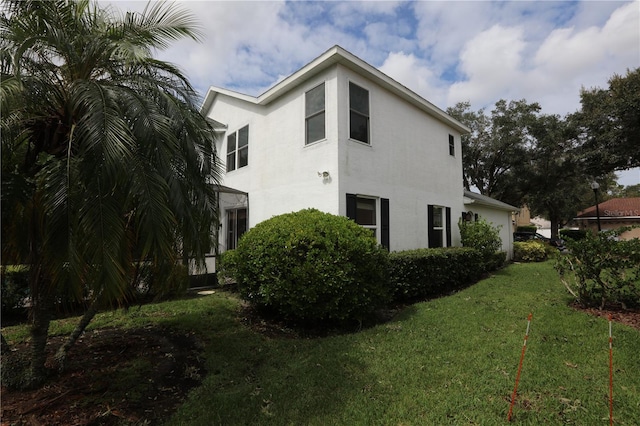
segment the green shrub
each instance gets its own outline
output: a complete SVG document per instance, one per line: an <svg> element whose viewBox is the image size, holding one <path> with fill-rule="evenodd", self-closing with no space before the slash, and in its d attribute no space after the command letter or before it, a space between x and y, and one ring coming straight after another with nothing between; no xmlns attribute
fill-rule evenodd
<svg viewBox="0 0 640 426"><path fill-rule="evenodd" d="M478 250L471 248L434 248L411 250L391 253L389 257L390 263L389 277L394 293L394 300L402 301L420 298L430 298L447 294L477 281L483 273L483 256Z"/></svg>
<svg viewBox="0 0 640 426"><path fill-rule="evenodd" d="M461 240L463 247L473 248L478 250L482 254L483 264L484 271L492 271L497 269L503 265L506 258L506 254L495 255L499 252L502 244L499 232L500 227L495 227L483 219L476 221L459 221L458 225L460 230ZM505 259L500 262L503 257Z"/></svg>
<svg viewBox="0 0 640 426"><path fill-rule="evenodd" d="M240 240L231 261L227 261L226 269L234 274L241 297L260 307L265 307L290 320L311 321L361 319L387 303L390 295L387 280L388 252L379 245L369 230L344 217L336 216L308 208L299 212L281 215L262 222L244 234Z"/></svg>
<svg viewBox="0 0 640 426"><path fill-rule="evenodd" d="M586 234L588 231L584 230L574 229L561 229L559 232L561 238L565 240L569 239L576 240L580 240L584 238L585 238Z"/></svg>
<svg viewBox="0 0 640 426"><path fill-rule="evenodd" d="M548 255L547 252L547 245L541 241L535 240L528 240L530 241L518 242L514 242L514 261L525 262L538 262L546 260Z"/></svg>
<svg viewBox="0 0 640 426"><path fill-rule="evenodd" d="M589 232L580 240L566 240L569 253L560 257L556 264L556 268L569 292L574 296L579 303L585 306L602 308L608 303L621 304L626 307L640 307L640 238L618 241L617 237L628 228L621 228L614 231L604 231L595 235Z"/></svg>
<svg viewBox="0 0 640 426"><path fill-rule="evenodd" d="M219 285L223 286L233 284L235 283L236 268L237 262L237 254L236 250L229 250L225 252L218 255L216 262L216 273Z"/></svg>
<svg viewBox="0 0 640 426"><path fill-rule="evenodd" d="M516 232L531 233L536 233L538 228L534 225L528 225L524 226L518 226L516 230Z"/></svg>
<svg viewBox="0 0 640 426"><path fill-rule="evenodd" d="M1 302L2 316L6 317L23 314L26 309L26 301L29 296L29 270L27 266L1 266Z"/></svg>
<svg viewBox="0 0 640 426"><path fill-rule="evenodd" d="M487 271L495 271L505 265L507 257L507 253L503 251L497 251L491 255L487 264Z"/></svg>

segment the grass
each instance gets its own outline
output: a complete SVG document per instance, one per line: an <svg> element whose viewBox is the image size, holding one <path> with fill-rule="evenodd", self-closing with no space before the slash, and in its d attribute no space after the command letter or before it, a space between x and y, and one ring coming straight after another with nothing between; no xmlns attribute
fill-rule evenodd
<svg viewBox="0 0 640 426"><path fill-rule="evenodd" d="M342 425L505 424L529 313L534 313L512 423L526 425L549 424L604 424L608 422L608 322L568 308L569 299L551 264L547 263L512 265L471 287L452 296L416 304L405 309L393 321L352 334L310 339L270 338L255 332L240 323L237 317L239 303L235 296L222 292L200 298L145 306L125 313L120 311L98 315L92 327L135 327L158 324L196 331L206 343L207 376L167 423L173 425ZM640 331L614 323L614 417L618 425L638 425L640 419ZM68 332L74 323L64 321L55 323L56 332ZM20 338L20 326L3 331L10 339Z"/></svg>

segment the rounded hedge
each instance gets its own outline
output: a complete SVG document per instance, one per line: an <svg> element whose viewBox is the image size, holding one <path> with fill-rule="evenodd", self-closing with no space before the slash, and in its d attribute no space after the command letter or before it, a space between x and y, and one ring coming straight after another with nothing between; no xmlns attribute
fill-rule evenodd
<svg viewBox="0 0 640 426"><path fill-rule="evenodd" d="M390 293L387 281L388 267L388 254L372 236L371 231L363 228L347 218L324 213L314 209L281 215L262 222L244 234L232 256L227 256L227 272L231 272L237 283L239 292L245 300L262 307L270 308L287 319L308 321L362 319L389 301Z"/></svg>

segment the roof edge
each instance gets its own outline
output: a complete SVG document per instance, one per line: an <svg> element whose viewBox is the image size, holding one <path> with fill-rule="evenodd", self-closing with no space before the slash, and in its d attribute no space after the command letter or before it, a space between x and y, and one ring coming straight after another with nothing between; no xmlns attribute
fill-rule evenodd
<svg viewBox="0 0 640 426"><path fill-rule="evenodd" d="M278 82L257 97L244 94L230 90L212 86L208 90L200 112L206 115L218 94L229 96L253 104L264 105L269 103L286 93L310 77L336 64L340 64L371 79L382 87L390 91L401 98L419 108L438 120L444 122L463 134L470 133L471 129L448 114L444 111L410 89L338 45L335 45L293 73Z"/></svg>
<svg viewBox="0 0 640 426"><path fill-rule="evenodd" d="M464 190L464 197L472 201L469 203L465 202L465 204L476 204L496 208L502 210L514 212L518 212L521 210L519 208L487 196L467 190Z"/></svg>

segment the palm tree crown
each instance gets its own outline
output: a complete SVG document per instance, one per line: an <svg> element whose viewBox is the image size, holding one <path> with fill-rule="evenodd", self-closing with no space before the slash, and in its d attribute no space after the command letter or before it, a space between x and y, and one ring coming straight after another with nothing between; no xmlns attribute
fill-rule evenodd
<svg viewBox="0 0 640 426"><path fill-rule="evenodd" d="M175 65L152 58L153 52L182 37L199 38L193 18L165 3L150 3L143 13L119 14L84 0L30 1L4 1L0 25L2 165L2 262L30 265L30 287L35 305L54 294L76 295L98 294L110 301L122 300L136 270L136 260L152 266L157 278L170 275L181 254L201 262L212 245L211 232L217 221L217 205L213 186L219 177L213 130L197 109L198 96L181 71Z"/></svg>

